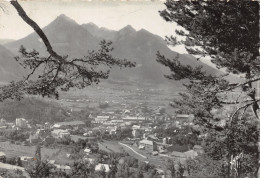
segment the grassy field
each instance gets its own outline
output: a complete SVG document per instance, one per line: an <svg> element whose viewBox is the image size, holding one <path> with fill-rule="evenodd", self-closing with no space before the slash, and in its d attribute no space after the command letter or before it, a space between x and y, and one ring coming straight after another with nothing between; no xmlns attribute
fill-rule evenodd
<svg viewBox="0 0 260 178"><path fill-rule="evenodd" d="M175 90L168 86L163 86L162 88L154 87L140 87L133 85L122 85L116 84L112 85L105 83L101 83L97 86L92 86L82 90L78 90L74 89L69 92L65 92L61 94L61 100L58 101L60 104L66 107L72 108L75 110L85 109L86 107L97 108L99 107L99 103L101 103L105 101L109 102L110 110L122 109L121 103L128 106L132 105L136 105L142 103L149 102L149 107L153 108L157 108L158 106L162 106L166 107L166 109L171 111L173 109L169 105L172 99L172 97L176 95L179 91Z"/></svg>
<svg viewBox="0 0 260 178"><path fill-rule="evenodd" d="M103 140L103 142L100 142L99 145L99 149L102 150L106 151L107 152L113 152L122 153L123 151L122 146L118 144L118 142L117 141L113 141Z"/></svg>
<svg viewBox="0 0 260 178"><path fill-rule="evenodd" d="M35 153L36 147L37 146L27 146L12 144L8 142L0 142L0 151L5 153L7 157L27 156L33 157ZM72 161L66 157L66 152L60 149L52 149L43 147L41 150L41 155L42 159L57 160L55 161L59 164L62 164L71 163Z"/></svg>

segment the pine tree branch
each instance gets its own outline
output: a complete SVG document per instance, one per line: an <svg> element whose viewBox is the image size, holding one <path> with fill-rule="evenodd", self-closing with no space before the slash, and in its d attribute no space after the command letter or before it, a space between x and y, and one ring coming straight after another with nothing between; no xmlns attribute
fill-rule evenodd
<svg viewBox="0 0 260 178"><path fill-rule="evenodd" d="M233 105L234 104L240 104L241 102L241 101L220 101L221 104ZM243 102L247 102L252 101L254 100L244 100L246 101L242 101Z"/></svg>
<svg viewBox="0 0 260 178"><path fill-rule="evenodd" d="M50 56L44 61L40 61L33 69L31 73L29 73L25 79L26 82L30 77L30 76L34 74L37 69L41 64L50 59L51 56Z"/></svg>
<svg viewBox="0 0 260 178"><path fill-rule="evenodd" d="M237 109L236 110L232 115L230 118L230 122L231 122L236 114L242 109L248 108L248 107L253 105L258 102L260 102L260 99L256 100L245 105L240 107ZM258 116L257 117L258 119Z"/></svg>
<svg viewBox="0 0 260 178"><path fill-rule="evenodd" d="M260 77L257 78L253 79L252 79L242 83L238 83L230 84L231 87L228 88L224 90L219 90L218 93L220 93L230 91L237 88L245 85L253 82L260 81Z"/></svg>

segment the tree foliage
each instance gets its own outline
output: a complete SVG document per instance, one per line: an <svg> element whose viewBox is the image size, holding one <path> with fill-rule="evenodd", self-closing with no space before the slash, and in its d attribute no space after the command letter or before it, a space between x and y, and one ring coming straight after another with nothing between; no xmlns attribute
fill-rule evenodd
<svg viewBox="0 0 260 178"><path fill-rule="evenodd" d="M223 168L220 160L215 160L210 157L206 155L201 155L194 159L189 159L187 162L187 169L190 176L196 178L216 177L221 177L225 176L225 171L223 171Z"/></svg>
<svg viewBox="0 0 260 178"><path fill-rule="evenodd" d="M206 57L219 68L226 69L226 74L216 76L205 72L202 67L194 67L187 65L182 65L178 55L173 59L169 59L159 52L157 55L157 61L167 67L171 70L171 74L167 75L166 78L177 80L190 79L184 85L187 91L180 93L180 98L174 100L172 106L178 108L178 113L190 113L194 114L195 118L194 122L199 126L200 133L207 133L206 139L206 147L214 150L207 150L216 161L224 160L229 164L231 157L236 156L242 152L248 157L256 157L253 159L254 165L244 159L245 166L241 172L247 172L245 169L246 165L253 165L253 169L250 170L256 177L257 159L259 155L257 149L257 139L258 135L257 128L258 123L259 98L257 98L256 83L260 81L259 35L259 3L248 1L218 1L214 0L206 1L179 1L167 0L165 10L160 11L160 15L168 22L175 22L183 28L183 30L176 30L176 34L185 38L185 40L179 40L174 36L167 37L166 40L169 45L185 45L187 51L198 59ZM227 80L226 76L231 73L243 78L238 80L239 82ZM248 107L252 108L254 115L250 114Z"/></svg>
<svg viewBox="0 0 260 178"><path fill-rule="evenodd" d="M25 168L27 169L25 169L27 173L28 173L31 178L45 177L49 177L51 175L51 171L53 167L53 166L46 161L40 161L36 160L32 162Z"/></svg>
<svg viewBox="0 0 260 178"><path fill-rule="evenodd" d="M215 76L206 74L201 67L184 66L178 60L178 56L174 59L168 59L158 52L157 61L170 68L172 72L167 78L179 80L184 79L190 79L190 83L185 85L190 94L181 94L182 99L180 103L174 103L178 106L183 102L187 113L189 108L194 112L195 107L197 115L201 115L202 121L206 118L212 117L211 110L215 108L218 109L225 104L238 104L235 101L229 102L228 97L235 89L239 89L244 95L248 97L241 109L246 108L253 105L255 112L259 107L257 104L258 101L253 83L260 80L259 75L260 64L259 55L259 10L259 5L257 2L239 1L220 2L218 1L184 1L178 2L168 0L165 4L167 8L159 14L167 21L176 22L184 28L186 32L182 30L176 30L177 35L178 34L187 38L183 41L178 41L179 44L184 44L189 53L201 57L210 56L213 63L220 68L226 68L228 72L244 75L246 80L242 83L231 83L222 76ZM177 38L169 37L167 39L169 43L173 42ZM203 108L202 112L199 108Z"/></svg>
<svg viewBox="0 0 260 178"><path fill-rule="evenodd" d="M95 165L97 164L93 164L87 161L79 160L81 161L77 161L73 163L71 172L70 176L75 178L78 177L83 178L94 177L95 175Z"/></svg>
<svg viewBox="0 0 260 178"><path fill-rule="evenodd" d="M234 0L226 2L221 2L213 0L209 1L185 1L177 2L168 0L165 4L167 9L159 13L166 21L173 21L184 28L187 32L180 30L176 30L176 34L186 37L186 40L181 42L186 45L186 48L190 54L203 56L208 55L212 58L212 62L216 64L219 68L226 67L228 72L239 73L246 73L248 78L253 75L259 75L260 61L256 59L259 55L259 6L258 2L242 1L236 1ZM167 37L168 41L171 42L175 37ZM194 49L194 46L201 48Z"/></svg>

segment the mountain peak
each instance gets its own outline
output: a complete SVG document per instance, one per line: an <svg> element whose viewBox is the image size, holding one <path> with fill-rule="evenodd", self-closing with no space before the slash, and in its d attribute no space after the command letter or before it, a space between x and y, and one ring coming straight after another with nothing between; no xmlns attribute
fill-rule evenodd
<svg viewBox="0 0 260 178"><path fill-rule="evenodd" d="M62 14L58 16L57 17L54 21L62 22L66 21L72 23L77 24L77 22L64 14Z"/></svg>
<svg viewBox="0 0 260 178"><path fill-rule="evenodd" d="M139 32L146 33L151 33L145 29L144 30L143 28L139 30Z"/></svg>
<svg viewBox="0 0 260 178"><path fill-rule="evenodd" d="M92 22L88 22L90 23L84 24L84 25L92 27L99 28L97 25Z"/></svg>
<svg viewBox="0 0 260 178"><path fill-rule="evenodd" d="M124 27L120 30L118 31L125 31L132 32L136 32L136 30L130 25L128 25Z"/></svg>
<svg viewBox="0 0 260 178"><path fill-rule="evenodd" d="M88 22L90 23L80 25L85 29L89 31L90 33L95 32L99 30L99 27L95 24L92 22Z"/></svg>
<svg viewBox="0 0 260 178"><path fill-rule="evenodd" d="M130 25L128 25L126 26L120 30L118 32L119 36L123 36L134 33L137 31Z"/></svg>

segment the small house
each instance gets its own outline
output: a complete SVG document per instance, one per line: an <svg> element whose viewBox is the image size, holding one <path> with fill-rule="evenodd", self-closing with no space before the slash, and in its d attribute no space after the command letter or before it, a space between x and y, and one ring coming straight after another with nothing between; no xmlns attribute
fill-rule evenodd
<svg viewBox="0 0 260 178"><path fill-rule="evenodd" d="M204 153L204 150L202 146L198 145L194 145L193 150L196 152L200 154Z"/></svg>
<svg viewBox="0 0 260 178"><path fill-rule="evenodd" d="M139 143L139 147L142 146L146 149L145 150L152 152L152 151L156 151L157 150L156 147L156 143L153 141L147 140L143 139L145 140L141 140Z"/></svg>
<svg viewBox="0 0 260 178"><path fill-rule="evenodd" d="M100 164L102 163L98 164L95 166L95 171L103 171L107 173L110 172L110 169L108 164Z"/></svg>
<svg viewBox="0 0 260 178"><path fill-rule="evenodd" d="M0 152L0 162L4 162L2 161L6 160L6 154L4 152Z"/></svg>
<svg viewBox="0 0 260 178"><path fill-rule="evenodd" d="M153 151L152 154L153 156L157 156L158 155L158 151Z"/></svg>
<svg viewBox="0 0 260 178"><path fill-rule="evenodd" d="M29 140L30 143L32 144L36 144L40 142L41 140L37 134L33 135L30 135Z"/></svg>
<svg viewBox="0 0 260 178"><path fill-rule="evenodd" d="M83 150L85 151L84 152L88 155L91 153L91 149L87 148Z"/></svg>

